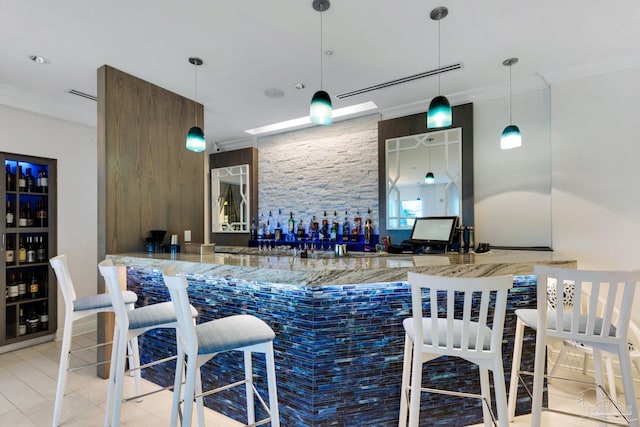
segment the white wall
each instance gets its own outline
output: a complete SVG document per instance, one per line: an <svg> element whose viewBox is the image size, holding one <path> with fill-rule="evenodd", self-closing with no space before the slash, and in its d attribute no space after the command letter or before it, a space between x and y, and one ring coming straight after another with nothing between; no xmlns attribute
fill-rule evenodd
<svg viewBox="0 0 640 427"><path fill-rule="evenodd" d="M57 159L58 181L58 254L67 254L69 258L69 266L73 276L75 289L79 296L88 295L96 292L97 263L97 160L96 129L94 128L0 105L0 151ZM62 328L64 305L60 292L58 298L58 331ZM94 328L96 326L85 324L84 328L77 328L78 331Z"/></svg>

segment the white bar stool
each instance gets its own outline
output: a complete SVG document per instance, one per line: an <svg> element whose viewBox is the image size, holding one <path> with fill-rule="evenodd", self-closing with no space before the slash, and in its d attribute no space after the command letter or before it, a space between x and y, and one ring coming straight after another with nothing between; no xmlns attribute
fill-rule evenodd
<svg viewBox="0 0 640 427"><path fill-rule="evenodd" d="M508 426L506 392L502 358L502 339L508 290L513 286L513 276L466 278L442 277L409 272L407 281L411 284L412 304L412 317L404 320L405 340L399 423L400 427L407 426L407 411L409 415L409 427L419 426L421 393L426 392L456 396L477 398L483 401L483 415L485 427L495 420L491 409L491 395L488 371L493 371L499 426ZM423 364L442 356L460 357L479 366L481 395L455 391L422 387ZM490 319L489 310L492 295L495 295L491 328L486 325ZM423 317L423 302L427 308L428 316ZM430 290L423 293L423 289Z"/></svg>
<svg viewBox="0 0 640 427"><path fill-rule="evenodd" d="M70 368L69 365L71 353L89 349L97 346L86 347L71 351L73 332L73 325L74 321L103 312L113 312L111 298L106 293L77 298L68 266L66 255L59 255L50 259L50 263L57 277L59 287L62 293L65 304L65 317L55 403L52 423L53 427L58 427L61 416L68 372L90 366L95 366L99 363L87 364ZM133 309L134 304L137 300L136 294L130 291L119 292L127 309ZM139 377L136 377L136 392L140 391ZM131 363L139 363L134 354L132 354ZM132 347L132 353L136 350Z"/></svg>
<svg viewBox="0 0 640 427"><path fill-rule="evenodd" d="M120 425L121 404L125 401L139 398L171 387L161 388L141 396L138 390L136 396L123 400L123 384L127 342L137 340L138 336L150 330L160 328L177 328L178 324L172 302L165 302L128 310L120 292L122 280L126 282L126 266L114 266L110 259L106 259L99 264L99 270L105 280L115 315L115 324L114 329L108 394L104 425L116 427ZM169 357L140 366L139 363L129 369L137 371L139 377L141 369L176 359L176 371L182 371L182 362L176 357ZM196 308L187 305L185 311L191 322L198 314Z"/></svg>
<svg viewBox="0 0 640 427"><path fill-rule="evenodd" d="M628 345L628 330L635 289L640 280L640 271L629 272L621 271L593 271L570 269L536 265L533 272L537 277L537 294L538 308L516 310L517 322L509 396L509 414L512 419L516 403L522 346L523 332L526 326L536 330L536 344L533 380L532 412L531 426L540 426L541 420L543 386L545 375L545 351L549 339L570 340L590 346L593 351L598 406L606 396L602 383L602 351L616 355L619 359L626 403L626 408L620 408L620 414L630 426L640 427ZM555 287L556 306L564 309L550 309L547 303L547 289L551 286ZM573 304L565 304L565 289L568 284L573 286ZM546 410L589 419L588 414L574 414L547 408ZM617 421L610 418L608 422Z"/></svg>
<svg viewBox="0 0 640 427"><path fill-rule="evenodd" d="M182 426L191 426L193 401L196 400L199 415L203 410L203 397L224 390L244 384L246 388L248 426L258 426L270 422L272 427L280 427L277 395L273 343L276 334L265 322L252 315L235 315L210 321L197 325L191 322L188 314L189 300L187 292L187 281L185 277L164 274L164 280L169 290L178 318L179 328L178 333L179 341L178 360L183 360L187 355L187 361ZM245 379L202 393L200 370L203 365L217 354L231 350L244 351ZM266 359L266 365L269 400L268 407L253 385L252 352L263 353ZM176 427L179 412L180 394L175 392L183 381L183 370L176 370L171 426ZM268 414L267 418L255 422L254 393ZM204 427L203 417L199 416L199 427Z"/></svg>

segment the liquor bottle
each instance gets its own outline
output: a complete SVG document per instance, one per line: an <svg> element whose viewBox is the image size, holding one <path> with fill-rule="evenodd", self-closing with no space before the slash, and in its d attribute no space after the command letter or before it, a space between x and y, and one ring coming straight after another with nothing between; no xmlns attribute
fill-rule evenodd
<svg viewBox="0 0 640 427"><path fill-rule="evenodd" d="M35 179L32 174L32 169L30 168L26 168L26 177L25 175L26 191L29 192L34 192L35 190Z"/></svg>
<svg viewBox="0 0 640 427"><path fill-rule="evenodd" d="M370 208L369 208L366 216L364 228L364 239L365 243L371 243L373 240L373 224L371 216L371 212Z"/></svg>
<svg viewBox="0 0 640 427"><path fill-rule="evenodd" d="M295 226L295 222L292 211L290 211L290 216L288 220L288 234L291 234L289 235L294 236L296 232Z"/></svg>
<svg viewBox="0 0 640 427"><path fill-rule="evenodd" d="M13 241L11 238L7 238L6 248L5 252L6 256L5 257L7 266L8 265L13 264L15 261L15 253L14 248Z"/></svg>
<svg viewBox="0 0 640 427"><path fill-rule="evenodd" d="M6 206L6 226L9 227L15 227L15 215L12 207L11 206L11 201L7 199Z"/></svg>
<svg viewBox="0 0 640 427"><path fill-rule="evenodd" d="M265 236L267 239L271 239L274 233L275 225L273 222L272 210L271 212L270 210L265 231Z"/></svg>
<svg viewBox="0 0 640 427"><path fill-rule="evenodd" d="M27 225L27 221L26 210L24 204L20 204L20 208L18 225L21 227L26 227Z"/></svg>
<svg viewBox="0 0 640 427"><path fill-rule="evenodd" d="M37 254L35 245L33 243L33 237L28 235L27 240L26 261L28 263L35 263L37 258Z"/></svg>
<svg viewBox="0 0 640 427"><path fill-rule="evenodd" d="M22 263L26 262L27 255L26 254L26 248L25 248L22 236L21 236L19 241L18 254L18 260L21 264Z"/></svg>
<svg viewBox="0 0 640 427"><path fill-rule="evenodd" d="M356 215L354 217L354 222L352 230L352 242L358 242L360 241L360 237L362 230L362 219L359 213L359 211L356 211Z"/></svg>
<svg viewBox="0 0 640 427"><path fill-rule="evenodd" d="M348 211L345 211L345 219L342 228L342 238L343 242L348 242L350 239L351 227L348 216Z"/></svg>
<svg viewBox="0 0 640 427"><path fill-rule="evenodd" d="M338 222L337 211L334 211L334 216L330 232L330 240L333 242L337 242L338 228L339 223Z"/></svg>
<svg viewBox="0 0 640 427"><path fill-rule="evenodd" d="M17 300L19 295L18 286L14 273L11 273L11 278L8 285L8 290L7 294L8 300L12 302Z"/></svg>
<svg viewBox="0 0 640 427"><path fill-rule="evenodd" d="M310 232L309 230L310 238L311 240L315 240L318 236L319 228L319 223L316 216L314 214L310 223Z"/></svg>
<svg viewBox="0 0 640 427"><path fill-rule="evenodd" d="M29 286L29 294L32 299L37 298L39 295L40 290L39 287L39 283L37 279L36 278L35 274L36 273L32 274L31 282Z"/></svg>
<svg viewBox="0 0 640 427"><path fill-rule="evenodd" d="M48 179L47 172L46 168L43 168L39 170L38 175L38 183L39 191L42 193L47 193L48 191Z"/></svg>
<svg viewBox="0 0 640 427"><path fill-rule="evenodd" d="M257 240L258 236L258 232L256 223L255 218L252 218L250 233L250 239L254 241Z"/></svg>
<svg viewBox="0 0 640 427"><path fill-rule="evenodd" d="M10 164L5 164L6 170L6 191L15 191L15 175L12 173Z"/></svg>
<svg viewBox="0 0 640 427"><path fill-rule="evenodd" d="M18 183L18 190L23 193L26 189L26 181L25 177L22 172L22 166L17 166L17 170L18 178L17 177Z"/></svg>
<svg viewBox="0 0 640 427"><path fill-rule="evenodd" d="M25 214L26 218L26 225L29 227L33 226L34 221L33 216L33 212L31 211L30 204L28 201L26 204L26 210Z"/></svg>
<svg viewBox="0 0 640 427"><path fill-rule="evenodd" d="M322 240L324 240L328 239L329 235L329 220L327 216L326 210L325 209L322 221L322 227L321 231L322 235Z"/></svg>
<svg viewBox="0 0 640 427"><path fill-rule="evenodd" d="M43 227L43 228L48 226L48 218L45 199L43 198L37 203L36 214L35 212L36 223L35 225L39 227Z"/></svg>
<svg viewBox="0 0 640 427"><path fill-rule="evenodd" d="M258 239L262 239L264 237L265 231L265 225L263 217L262 213L261 215L260 213L258 225L257 236Z"/></svg>
<svg viewBox="0 0 640 427"><path fill-rule="evenodd" d="M280 224L278 221L274 230L274 240L278 241L282 241L283 239L282 229Z"/></svg>
<svg viewBox="0 0 640 427"><path fill-rule="evenodd" d="M27 289L26 281L23 279L23 275L21 271L19 274L18 285L18 299L21 299L26 297Z"/></svg>
<svg viewBox="0 0 640 427"><path fill-rule="evenodd" d="M40 324L40 329L44 331L48 330L48 316L47 301L43 301L42 310L39 316Z"/></svg>
<svg viewBox="0 0 640 427"><path fill-rule="evenodd" d="M24 317L24 313L22 308L20 308L19 313L18 335L18 336L22 336L26 334L27 329L26 325L26 321Z"/></svg>
<svg viewBox="0 0 640 427"><path fill-rule="evenodd" d="M297 236L299 240L301 240L305 238L305 226L302 219L298 222L297 231Z"/></svg>

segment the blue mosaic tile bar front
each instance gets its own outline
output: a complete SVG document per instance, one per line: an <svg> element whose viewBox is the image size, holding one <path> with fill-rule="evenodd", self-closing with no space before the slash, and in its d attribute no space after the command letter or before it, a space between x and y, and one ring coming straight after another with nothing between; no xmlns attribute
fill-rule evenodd
<svg viewBox="0 0 640 427"><path fill-rule="evenodd" d="M410 315L410 288L407 282L375 283L315 287L195 275L189 275L189 290L190 300L200 313L199 322L240 313L254 314L268 323L276 332L275 351L281 424L288 427L339 426L397 426L398 419L404 336L401 322ZM483 422L479 400L425 394L422 400L421 425L436 426L462 426ZM425 365L424 383L440 388L472 392L479 392L478 368L459 359L442 358ZM515 326L514 309L535 306L535 276L516 276L509 298L503 348L505 375L508 383ZM140 296L139 303L144 305L170 300L158 269L128 267L128 287ZM214 387L218 383L242 378L242 356L238 351L217 356L203 368L204 388ZM207 398L206 406L244 422L245 396L242 388ZM148 333L141 343L143 362L175 353L175 337L171 331ZM146 378L164 386L172 383L174 367L169 364L146 371ZM266 395L263 358L254 357L254 367L257 372L257 387ZM523 392L518 401L518 413L529 412L529 403ZM524 350L523 369L530 369L533 364L533 351ZM531 334L525 337L525 348L532 349L535 337Z"/></svg>

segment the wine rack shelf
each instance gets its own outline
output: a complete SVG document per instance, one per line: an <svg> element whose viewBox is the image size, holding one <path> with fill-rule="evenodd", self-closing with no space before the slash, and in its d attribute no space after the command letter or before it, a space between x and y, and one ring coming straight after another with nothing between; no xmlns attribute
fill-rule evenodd
<svg viewBox="0 0 640 427"><path fill-rule="evenodd" d="M54 335L57 327L57 286L54 274L48 263L48 259L56 255L57 242L56 223L57 205L56 201L57 161L52 159L0 152L0 159L5 168L5 182L0 184L0 192L5 200L0 206L0 217L5 219L0 222L0 290L5 296L0 295L0 353L11 349L30 345L30 341L34 341Z"/></svg>

